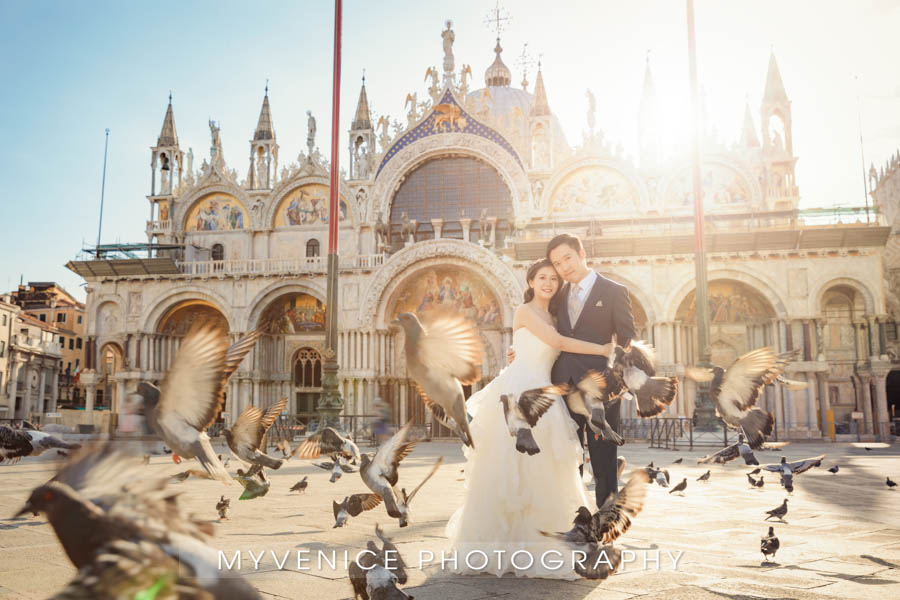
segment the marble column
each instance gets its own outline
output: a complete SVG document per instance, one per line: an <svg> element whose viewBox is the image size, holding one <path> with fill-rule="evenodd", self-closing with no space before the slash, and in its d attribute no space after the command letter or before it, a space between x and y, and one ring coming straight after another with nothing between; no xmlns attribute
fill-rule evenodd
<svg viewBox="0 0 900 600"><path fill-rule="evenodd" d="M85 411L82 420L84 424L93 424L93 416L96 393L96 384L91 384L86 386L85 393Z"/></svg>
<svg viewBox="0 0 900 600"><path fill-rule="evenodd" d="M39 378L39 387L37 404L32 411L41 414L44 412L46 378L47 374L46 369L43 365L40 365L39 370L40 373Z"/></svg>
<svg viewBox="0 0 900 600"><path fill-rule="evenodd" d="M875 383L875 396L878 426L877 434L880 441L890 443L891 439L890 432L890 417L888 412L888 408L886 390L886 372L876 372L874 377Z"/></svg>
<svg viewBox="0 0 900 600"><path fill-rule="evenodd" d="M431 223L434 230L434 239L439 239L441 238L443 223L443 219L437 218L435 219L431 219Z"/></svg>
<svg viewBox="0 0 900 600"><path fill-rule="evenodd" d="M828 419L828 412L830 409L830 400L826 386L826 373L819 372L815 374L816 386L818 391L820 412L819 426L824 438L829 436Z"/></svg>
<svg viewBox="0 0 900 600"><path fill-rule="evenodd" d="M875 317L871 315L866 315L867 322L868 342L869 356L876 357L878 356L876 345L877 341L877 325Z"/></svg>
<svg viewBox="0 0 900 600"><path fill-rule="evenodd" d="M400 381L399 398L400 399L399 406L399 423L406 423L408 420L408 384L406 380Z"/></svg>
<svg viewBox="0 0 900 600"><path fill-rule="evenodd" d="M52 380L52 390L51 405L48 412L56 412L59 396L59 370L57 369L53 371Z"/></svg>
<svg viewBox="0 0 900 600"><path fill-rule="evenodd" d="M124 379L120 379L116 381L116 393L114 407L111 402L111 414L120 414L123 406L126 393L126 383Z"/></svg>
<svg viewBox="0 0 900 600"><path fill-rule="evenodd" d="M467 242L470 241L470 229L472 221L472 218L461 218L460 221L463 231L463 240Z"/></svg>
<svg viewBox="0 0 900 600"><path fill-rule="evenodd" d="M860 376L863 395L862 394L865 431L866 434L873 434L873 416L872 412L871 381L870 377L866 376Z"/></svg>
<svg viewBox="0 0 900 600"><path fill-rule="evenodd" d="M775 387L775 412L778 430L779 430L778 437L783 440L787 437L788 424L786 421L787 416L789 413L786 406L786 397L787 393L784 387L780 385Z"/></svg>
<svg viewBox="0 0 900 600"><path fill-rule="evenodd" d="M818 396L819 392L816 380L815 373L809 372L805 374L808 382L807 394L808 394L807 419L811 437L820 437L818 420L817 415L817 409L819 405Z"/></svg>

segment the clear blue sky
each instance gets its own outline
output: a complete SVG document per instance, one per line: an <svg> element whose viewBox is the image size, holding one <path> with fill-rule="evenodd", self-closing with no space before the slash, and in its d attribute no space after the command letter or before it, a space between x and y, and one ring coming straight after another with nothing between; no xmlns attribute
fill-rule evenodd
<svg viewBox="0 0 900 600"><path fill-rule="evenodd" d="M81 280L62 266L86 243L96 243L105 127L111 129L102 242L143 242L148 210L150 146L156 142L171 89L181 149L193 148L196 169L209 152L208 117L220 122L225 158L243 179L266 79L270 79L270 98L282 165L293 161L305 145L307 109L318 118L317 142L323 154L329 153L333 4L329 2L195 2L173 3L0 1L0 75L5 86L0 102L0 172L3 234L0 238L0 289L10 289L20 280L57 280L82 299ZM699 66L710 118L725 141L738 139L746 96L759 127L759 109L770 48L774 48L793 110L797 178L804 207L861 204L863 200L854 74L859 74L866 161L880 165L900 144L900 35L900 2L893 0L828 1L696 0ZM591 87L597 98L597 125L633 156L637 134L637 108L648 50L672 144L678 144L688 100L684 3L677 0L573 1L506 0L512 19L503 33L504 58L517 83L522 77L516 58L526 41L532 55L542 54L550 105L560 118L570 143L579 143L586 120L585 90ZM494 34L483 23L494 2L462 0L453 3L349 0L345 1L341 160L346 165L346 130L355 107L363 67L373 112L403 119L403 101L410 90L425 98L425 68L442 64L441 30L447 18L454 20L456 63L471 63L477 87L493 57Z"/></svg>

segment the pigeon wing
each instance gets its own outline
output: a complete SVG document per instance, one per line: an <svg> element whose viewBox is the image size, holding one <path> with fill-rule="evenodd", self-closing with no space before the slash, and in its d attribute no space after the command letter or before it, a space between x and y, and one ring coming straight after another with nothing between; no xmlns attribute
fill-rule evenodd
<svg viewBox="0 0 900 600"><path fill-rule="evenodd" d="M422 325L426 333L420 338L416 352L417 360L429 371L450 375L456 378L464 385L474 383L482 377L480 372L483 359L483 345L476 326L469 320L457 313L441 312Z"/></svg>
<svg viewBox="0 0 900 600"><path fill-rule="evenodd" d="M712 462L721 463L725 463L735 459L740 455L739 450L738 443L736 442L710 455L708 455L697 460L697 464L706 464Z"/></svg>
<svg viewBox="0 0 900 600"><path fill-rule="evenodd" d="M325 427L322 431L310 436L299 445L294 451L298 453L299 457L304 459L317 458L323 454L330 454L340 452L344 442L344 438L336 431L329 427Z"/></svg>
<svg viewBox="0 0 900 600"><path fill-rule="evenodd" d="M655 375L655 368L656 360L654 347L642 341L632 340L629 345L628 355L631 365L641 370L651 377Z"/></svg>
<svg viewBox="0 0 900 600"><path fill-rule="evenodd" d="M608 395L607 374L592 370L587 372L577 384L577 387L585 394L594 398L604 401L608 400Z"/></svg>
<svg viewBox="0 0 900 600"><path fill-rule="evenodd" d="M774 379L779 383L788 389L792 391L800 391L808 388L810 383L803 381L791 380L779 375Z"/></svg>
<svg viewBox="0 0 900 600"><path fill-rule="evenodd" d="M231 429L234 446L233 450L237 453L237 448L243 447L249 452L258 448L265 430L261 424L263 413L258 407L252 406L248 406L241 414L235 422Z"/></svg>
<svg viewBox="0 0 900 600"><path fill-rule="evenodd" d="M519 412L532 428L535 426L538 420L552 405L557 396L547 394L558 394L555 390L558 386L551 386L548 388L537 388L523 392L519 397L518 402Z"/></svg>
<svg viewBox="0 0 900 600"><path fill-rule="evenodd" d="M816 466L820 466L822 461L827 455L823 454L818 456L790 463L787 464L793 474L797 474L802 473Z"/></svg>
<svg viewBox="0 0 900 600"><path fill-rule="evenodd" d="M29 455L33 449L29 434L22 430L18 430L5 426L0 426L0 460L17 458Z"/></svg>
<svg viewBox="0 0 900 600"><path fill-rule="evenodd" d="M429 472L425 477L405 498L404 502L408 505L412 500L417 493L428 480L435 474L442 463L443 457L439 457Z"/></svg>
<svg viewBox="0 0 900 600"><path fill-rule="evenodd" d="M625 533L631 527L631 521L643 508L647 492L647 484L651 481L647 469L639 469L632 476L619 493L605 503L592 518L596 538L603 543L610 543Z"/></svg>
<svg viewBox="0 0 900 600"><path fill-rule="evenodd" d="M788 352L781 353L777 355L775 364L769 369L764 378L766 384L771 384L781 377L789 363L797 359L800 354L800 349L796 349Z"/></svg>
<svg viewBox="0 0 900 600"><path fill-rule="evenodd" d="M454 419L448 415L443 407L430 399L423 389L417 382L413 381L414 385L425 405L431 412L434 417L445 426L450 429L455 431L459 427Z"/></svg>
<svg viewBox="0 0 900 600"><path fill-rule="evenodd" d="M162 384L160 400L158 407L160 423L164 422L164 416L186 423L200 432L214 422L221 408L224 397L222 393L222 376L227 348L225 335L220 330L210 327L202 327L189 332L184 339Z"/></svg>
<svg viewBox="0 0 900 600"><path fill-rule="evenodd" d="M410 421L391 437L386 443L379 447L372 462L374 467L378 469L393 486L395 484L397 475L397 468L399 464L412 450L417 442L415 441L410 442L406 439L410 430L412 422Z"/></svg>
<svg viewBox="0 0 900 600"><path fill-rule="evenodd" d="M359 493L350 496L348 504L348 513L354 517L358 516L361 512L370 510L378 506L382 501L382 497L374 493Z"/></svg>

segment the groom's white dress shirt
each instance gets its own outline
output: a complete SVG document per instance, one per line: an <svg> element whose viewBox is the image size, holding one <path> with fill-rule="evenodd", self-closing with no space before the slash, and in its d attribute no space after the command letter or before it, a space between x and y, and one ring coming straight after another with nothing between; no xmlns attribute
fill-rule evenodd
<svg viewBox="0 0 900 600"><path fill-rule="evenodd" d="M583 308L585 302L598 277L597 273L590 268L587 275L575 284L570 284L570 289L568 295L568 307L570 322L573 327L577 321Z"/></svg>

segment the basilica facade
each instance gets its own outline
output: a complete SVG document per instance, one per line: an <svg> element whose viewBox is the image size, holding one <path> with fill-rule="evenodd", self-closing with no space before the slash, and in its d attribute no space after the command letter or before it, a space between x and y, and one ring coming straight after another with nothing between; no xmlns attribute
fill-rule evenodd
<svg viewBox="0 0 900 600"><path fill-rule="evenodd" d="M605 139L591 107L584 137L576 145L564 137L539 66L532 90L527 80L514 86L498 39L480 87L469 64L457 65L448 24L442 66L427 68L428 88L407 94L404 122L370 114L364 81L350 126L346 172L340 178L338 353L340 387L346 415L372 415L376 397L390 403L395 422L431 420L405 374L401 335L389 323L400 312L426 313L440 306L466 312L478 326L486 349L483 370L487 381L503 368L515 309L522 301L525 270L557 232L572 232L583 238L591 268L629 287L638 334L656 347L662 374L680 375L698 359L695 328L692 186L689 157L662 156L657 136L656 93L648 64L639 107L640 155L633 161ZM196 321L214 322L235 339L273 315L275 324L229 382L225 420L230 421L248 405L265 406L287 395L291 414L312 414L320 393L325 333L329 166L315 148L315 120L310 114L308 144L295 161L281 161L268 94L250 143L248 167L243 178L226 162L216 124L210 121L211 153L197 168L178 140L171 98L151 159L152 180L146 229L151 257L74 260L67 265L87 279L88 366L80 379L90 404L101 378L116 380L114 410L121 410L137 382L162 378L184 334ZM759 402L775 415L780 440L842 436L888 439L893 407L888 397L889 374L897 360L897 301L892 303L886 254L892 229L880 214L865 221L817 223L815 214L800 212L791 123L792 107L773 54L769 59L758 126L748 103L740 141L727 146L709 139L703 145L702 185L706 210L712 361L723 366L750 349L770 344L779 351L802 350L787 374L811 384L801 392L770 386ZM692 416L696 394L692 382L684 380L666 416Z"/></svg>

